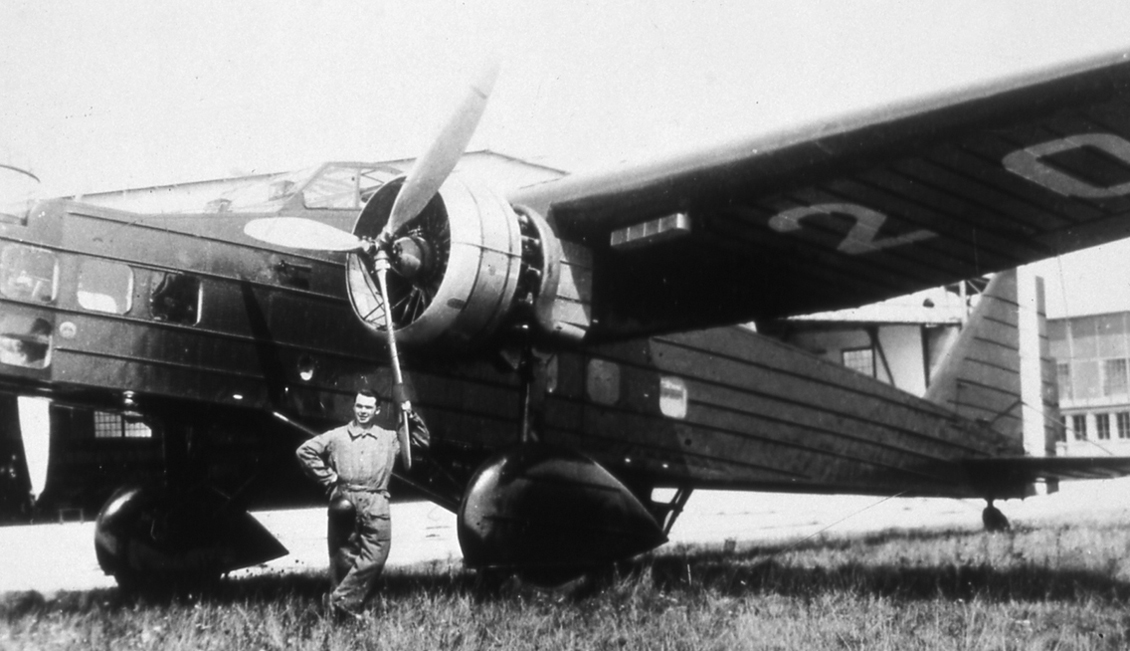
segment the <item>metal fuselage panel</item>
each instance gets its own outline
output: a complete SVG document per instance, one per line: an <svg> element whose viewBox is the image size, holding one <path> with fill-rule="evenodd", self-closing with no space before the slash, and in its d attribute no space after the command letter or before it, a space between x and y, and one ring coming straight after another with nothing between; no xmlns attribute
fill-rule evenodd
<svg viewBox="0 0 1130 651"><path fill-rule="evenodd" d="M894 495L982 496L983 491L967 482L952 460L1021 453L1022 443L954 416L950 411L868 377L741 328L730 327L595 347L582 368L574 358L559 359L557 388L549 403L547 442L578 447L620 475L657 485ZM1019 482L1003 492L1021 497L1025 489Z"/></svg>

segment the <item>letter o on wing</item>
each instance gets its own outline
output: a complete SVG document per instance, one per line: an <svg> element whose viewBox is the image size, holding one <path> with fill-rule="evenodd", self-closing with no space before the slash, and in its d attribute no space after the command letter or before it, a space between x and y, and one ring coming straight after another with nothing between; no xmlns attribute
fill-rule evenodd
<svg viewBox="0 0 1130 651"><path fill-rule="evenodd" d="M1130 195L1130 182L1104 187L1097 186L1048 165L1040 159L1044 157L1083 147L1090 147L1101 150L1125 163L1130 167L1130 142L1114 134L1095 133L1076 135L1050 141L1010 153L1002 159L1004 167L1015 174L1062 195L1093 199L1102 199Z"/></svg>

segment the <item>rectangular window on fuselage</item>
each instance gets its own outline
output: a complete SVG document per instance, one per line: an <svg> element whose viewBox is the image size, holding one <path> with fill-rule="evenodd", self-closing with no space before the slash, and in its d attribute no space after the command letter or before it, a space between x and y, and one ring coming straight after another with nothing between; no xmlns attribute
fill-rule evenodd
<svg viewBox="0 0 1130 651"><path fill-rule="evenodd" d="M185 325L194 325L199 322L202 297L200 279L191 275L175 273L155 273L151 285L150 308L153 318L157 320Z"/></svg>
<svg viewBox="0 0 1130 651"><path fill-rule="evenodd" d="M29 246L11 243L4 246L0 253L0 294L7 298L38 303L49 303L55 300L58 277L58 268L56 256L50 251Z"/></svg>
<svg viewBox="0 0 1130 651"><path fill-rule="evenodd" d="M78 303L83 309L114 314L126 314L132 306L133 283L133 272L129 266L121 263L95 259L86 259L81 262L78 279L77 294Z"/></svg>
<svg viewBox="0 0 1130 651"><path fill-rule="evenodd" d="M42 318L13 314L0 317L0 364L36 369L44 369L49 365L53 329L51 323Z"/></svg>

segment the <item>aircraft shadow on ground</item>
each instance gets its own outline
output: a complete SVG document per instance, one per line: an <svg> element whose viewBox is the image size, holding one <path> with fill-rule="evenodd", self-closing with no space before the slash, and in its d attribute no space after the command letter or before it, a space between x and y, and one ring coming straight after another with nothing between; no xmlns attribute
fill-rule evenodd
<svg viewBox="0 0 1130 651"><path fill-rule="evenodd" d="M1130 583L1110 571L1073 567L1069 558L1059 568L1056 563L1015 560L996 566L987 559L970 558L962 562L924 562L911 551L893 561L839 560L822 565L809 558L801 563L787 562L785 555L800 552L867 553L867 548L903 540L919 544L943 543L970 532L874 533L862 538L823 539L726 551L718 548L678 548L644 556L546 593L559 598L582 600L592 598L627 581L673 596L709 592L740 598L761 595L778 595L807 599L836 591L913 600L1065 601L1080 602L1096 599L1130 601ZM58 593L51 601L34 592L12 593L0 598L0 619L13 619L44 610L78 613L96 608L111 609L189 600L215 604L296 601L316 610L328 585L323 571L230 578L196 591L138 595L111 588ZM485 601L513 599L515 595L540 591L532 586L451 566L422 565L389 570L379 582L380 599L388 603L439 595L466 596Z"/></svg>
<svg viewBox="0 0 1130 651"><path fill-rule="evenodd" d="M1099 598L1124 601L1130 599L1130 582L1119 578L1113 568L1083 568L1069 555L1058 561L1035 559L1025 560L1019 551L1010 560L1002 557L1014 555L1007 552L985 555L975 554L963 559L925 562L909 547L905 554L891 552L892 561L852 560L821 564L810 559L796 565L783 559L788 554L800 552L832 552L842 554L857 551L863 559L868 548L905 541L909 544L944 545L958 538L990 541L992 536L1011 535L963 531L931 531L919 532L889 531L857 538L818 539L797 543L753 547L737 552L714 550L661 555L645 561L657 588L668 591L703 589L738 597L756 594L771 594L807 598L823 593L842 591L906 599L987 600L999 602L1048 600L1078 602ZM1007 537L999 540L1003 548Z"/></svg>

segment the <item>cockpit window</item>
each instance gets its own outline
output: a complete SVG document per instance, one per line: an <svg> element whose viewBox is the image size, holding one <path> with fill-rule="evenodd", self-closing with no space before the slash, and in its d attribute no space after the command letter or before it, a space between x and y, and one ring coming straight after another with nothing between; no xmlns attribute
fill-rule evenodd
<svg viewBox="0 0 1130 651"><path fill-rule="evenodd" d="M0 294L8 298L41 303L49 303L55 300L57 280L57 264L56 257L51 251L17 244L7 244L0 253Z"/></svg>
<svg viewBox="0 0 1130 651"><path fill-rule="evenodd" d="M185 274L166 273L154 275L151 287L150 307L153 318L157 320L186 325L194 325L199 322L201 299L201 283L199 278Z"/></svg>
<svg viewBox="0 0 1130 651"><path fill-rule="evenodd" d="M82 260L78 280L77 296L79 305L85 309L115 314L126 314L131 308L133 289L133 273L130 267L124 264L94 259Z"/></svg>
<svg viewBox="0 0 1130 651"><path fill-rule="evenodd" d="M359 209L375 191L389 180L399 175L401 170L386 165L374 166L370 165L358 166L333 165L327 167L310 182L303 190L304 207L315 209Z"/></svg>
<svg viewBox="0 0 1130 651"><path fill-rule="evenodd" d="M43 369L48 366L50 358L52 327L47 320L35 317L18 315L8 315L0 318L0 363L27 368Z"/></svg>
<svg viewBox="0 0 1130 651"><path fill-rule="evenodd" d="M312 167L294 172L236 179L225 182L216 182L218 193L206 201L203 206L204 211L210 213L221 213L274 212L281 208L315 172ZM198 195L186 194L185 201L199 201ZM193 210L191 204L188 209Z"/></svg>

